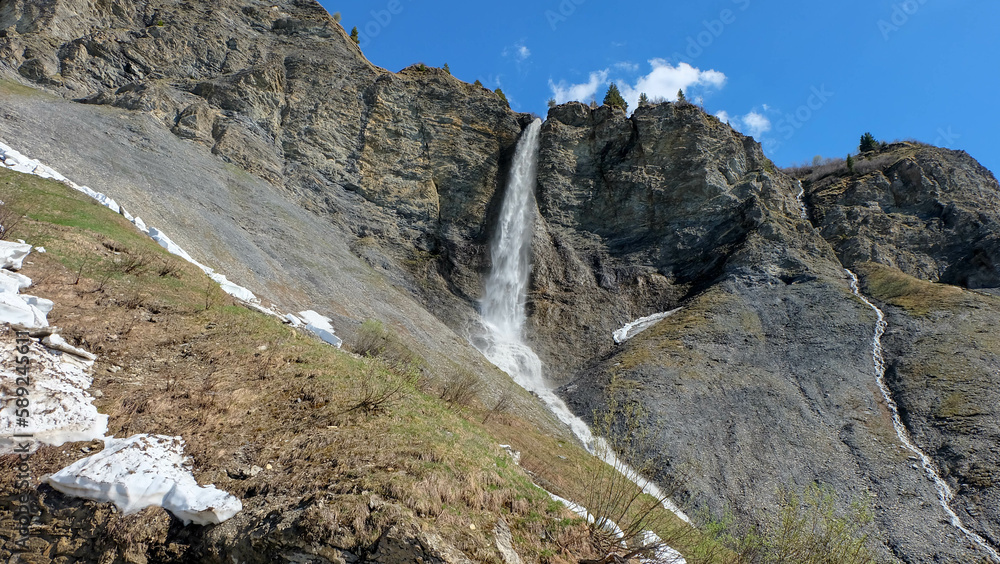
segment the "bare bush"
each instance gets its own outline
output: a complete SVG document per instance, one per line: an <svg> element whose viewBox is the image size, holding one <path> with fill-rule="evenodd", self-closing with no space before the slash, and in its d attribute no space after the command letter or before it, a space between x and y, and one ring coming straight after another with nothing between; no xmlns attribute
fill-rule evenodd
<svg viewBox="0 0 1000 564"><path fill-rule="evenodd" d="M732 551L738 564L776 564L786 562L810 564L873 564L878 561L870 546L868 528L874 520L870 502L855 500L844 514L836 511L837 501L835 491L826 486L811 484L800 491L787 486L778 491L779 508L777 512L769 512L760 517L761 524L735 528L732 517L706 525L707 532Z"/></svg>
<svg viewBox="0 0 1000 564"><path fill-rule="evenodd" d="M493 407L487 410L481 423L485 424L492 417L503 417L508 413L513 406L514 398L513 390L509 386L503 388L494 403Z"/></svg>
<svg viewBox="0 0 1000 564"><path fill-rule="evenodd" d="M410 372L409 377L401 374L384 363L375 359L368 359L359 374L356 390L356 396L351 407L344 412L362 411L368 413L386 412L398 401L404 398L415 385L416 372Z"/></svg>
<svg viewBox="0 0 1000 564"><path fill-rule="evenodd" d="M124 274L140 275L145 271L150 261L149 257L144 253L137 253L126 250L112 259L112 270L119 273Z"/></svg>
<svg viewBox="0 0 1000 564"><path fill-rule="evenodd" d="M368 319L361 324L356 334L355 343L351 348L355 353L365 356L380 358L384 360L394 367L409 370L409 368L418 369L425 364L424 359L414 352L395 335L386 328L380 320Z"/></svg>
<svg viewBox="0 0 1000 564"><path fill-rule="evenodd" d="M0 240L10 240L11 234L15 231L26 216L27 210L20 190L9 190L0 194Z"/></svg>
<svg viewBox="0 0 1000 564"><path fill-rule="evenodd" d="M694 535L694 528L677 526L674 516L665 508L670 505L670 497L676 490L676 480L665 485L661 470L669 465L654 445L656 434L648 413L639 402L619 397L624 387L615 375L606 390L607 407L601 412L595 412L593 430L598 439L595 445L596 455L607 463L597 465L597 470L587 477L584 504L593 519L590 523L591 542L597 552L605 556L596 562L609 562L637 557L664 559L663 554L670 545ZM661 478L656 485L648 477L657 475ZM644 493L644 488L654 493Z"/></svg>
<svg viewBox="0 0 1000 564"><path fill-rule="evenodd" d="M461 405L465 406L470 405L472 400L477 394L480 383L478 377L473 373L464 369L459 369L448 377L444 383L440 397L444 401L451 405Z"/></svg>

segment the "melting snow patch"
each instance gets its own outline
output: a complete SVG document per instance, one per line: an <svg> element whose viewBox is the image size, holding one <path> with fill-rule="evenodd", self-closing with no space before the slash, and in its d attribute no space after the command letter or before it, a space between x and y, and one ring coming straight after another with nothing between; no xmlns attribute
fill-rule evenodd
<svg viewBox="0 0 1000 564"><path fill-rule="evenodd" d="M640 318L628 323L618 330L614 331L613 336L615 343L622 343L667 317L680 310L682 308L676 308L666 312L657 313L644 317Z"/></svg>
<svg viewBox="0 0 1000 564"><path fill-rule="evenodd" d="M32 251L32 245L21 242L0 241L0 268L16 271L22 269L22 260Z"/></svg>
<svg viewBox="0 0 1000 564"><path fill-rule="evenodd" d="M643 531L641 541L645 546L658 545L653 558L640 558L641 564L686 564L686 560L679 552L664 544L660 537L651 531Z"/></svg>
<svg viewBox="0 0 1000 564"><path fill-rule="evenodd" d="M342 346L342 340L334 335L334 330L331 324L331 319L311 310L299 312L300 319L306 324L305 328L319 336L324 341L338 348Z"/></svg>
<svg viewBox="0 0 1000 564"><path fill-rule="evenodd" d="M18 426L13 403L16 398L16 380L19 375L15 371L15 364L5 356L2 362L2 380L0 386L0 454L12 453L16 442L14 433L33 435L37 443L57 446L67 442L88 441L104 437L107 430L108 416L99 413L92 403L93 397L87 392L92 382L88 372L91 363L70 355L49 349L36 342L32 342L27 356L31 359L30 381L31 395L31 408L27 427ZM8 334L13 342L13 333Z"/></svg>
<svg viewBox="0 0 1000 564"><path fill-rule="evenodd" d="M127 515L152 505L160 505L187 524L192 522L201 525L222 523L243 508L239 499L211 485L204 487L199 486L188 468L189 459L183 456L183 440L179 437L140 434L124 439L105 438L105 448L100 452L80 460L45 479L53 488L65 494L100 501L110 501Z"/></svg>

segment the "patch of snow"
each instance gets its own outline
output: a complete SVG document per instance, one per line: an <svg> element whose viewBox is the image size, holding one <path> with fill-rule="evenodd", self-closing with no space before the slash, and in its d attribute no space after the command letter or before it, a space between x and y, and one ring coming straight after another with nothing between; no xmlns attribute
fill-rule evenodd
<svg viewBox="0 0 1000 564"><path fill-rule="evenodd" d="M207 274L214 272L210 268L200 263L194 259L183 249L175 243L165 234L157 228L151 227L148 230L148 235L156 242L170 253L180 257L188 262L197 266Z"/></svg>
<svg viewBox="0 0 1000 564"><path fill-rule="evenodd" d="M22 260L32 251L32 245L21 242L0 241L0 268L16 271L22 269Z"/></svg>
<svg viewBox="0 0 1000 564"><path fill-rule="evenodd" d="M104 437L107 431L108 416L99 413L92 403L94 398L87 392L92 382L88 373L91 363L81 361L77 357L51 350L33 341L27 354L31 362L29 374L30 408L26 426L19 426L13 403L16 399L17 376L14 362L6 357L0 362L0 405L0 454L11 453L19 440L14 434L31 434L36 443L58 446L67 442L88 441ZM33 451L37 444L32 444Z"/></svg>
<svg viewBox="0 0 1000 564"><path fill-rule="evenodd" d="M679 552L663 543L662 539L655 533L651 531L643 531L641 541L645 546L658 545L659 547L652 558L640 558L641 564L686 564L686 560Z"/></svg>
<svg viewBox="0 0 1000 564"><path fill-rule="evenodd" d="M184 442L182 438L159 435L138 434L125 439L106 438L104 450L75 462L45 479L47 483L62 493L103 502L111 501L126 515L135 513L148 506L161 506L184 522L202 525L222 523L242 509L241 500L211 485L204 487L198 485L189 468L190 460L183 455Z"/></svg>
<svg viewBox="0 0 1000 564"><path fill-rule="evenodd" d="M0 300L0 321L21 326L28 329L35 329L48 326L47 316L53 305L51 301L33 296L19 294L20 290L30 287L31 281L29 277L10 271L21 268L21 262L31 249L31 245L0 241Z"/></svg>
<svg viewBox="0 0 1000 564"><path fill-rule="evenodd" d="M78 185L56 171L36 160L28 158L0 141L0 165L13 170L63 182L71 188L86 194L133 223L137 229L146 234L172 254L176 255L200 268L228 294L248 304L259 304L260 300L249 289L229 281L226 276L197 261L159 229L147 226L140 217L134 217L118 204L114 199L87 186ZM327 318L320 316L324 321L308 324L307 328L317 334L326 342L339 348L343 341L335 336ZM262 313L296 324L287 317L272 309L254 308ZM14 316L14 310L18 311L20 316L26 319L27 315L19 304L15 304L10 314ZM17 265L13 270L20 269L20 259L10 254L10 261ZM0 303L0 317L5 310L3 303ZM0 244L0 257L4 256L3 248ZM38 252L45 252L40 247Z"/></svg>
<svg viewBox="0 0 1000 564"><path fill-rule="evenodd" d="M52 334L44 337L41 341L42 344L51 349L76 356L92 362L96 360L97 356L87 351L73 346L68 343L58 334Z"/></svg>
<svg viewBox="0 0 1000 564"><path fill-rule="evenodd" d="M289 313L284 316L284 321L294 327L301 327L304 323L298 317L294 315Z"/></svg>
<svg viewBox="0 0 1000 564"><path fill-rule="evenodd" d="M665 318L680 310L682 308L676 308L666 312L657 313L644 317L640 318L628 323L621 328L613 332L613 338L616 344L620 344L633 337L637 334L654 325Z"/></svg>
<svg viewBox="0 0 1000 564"><path fill-rule="evenodd" d="M305 328L319 336L324 341L338 348L342 346L342 340L334 335L334 330L331 324L330 318L324 316L312 310L300 311L298 315L306 325Z"/></svg>
<svg viewBox="0 0 1000 564"><path fill-rule="evenodd" d="M209 274L211 279L218 283L221 289L228 294L242 301L250 303L255 303L259 302L258 298L249 290L228 280L224 274L214 273Z"/></svg>

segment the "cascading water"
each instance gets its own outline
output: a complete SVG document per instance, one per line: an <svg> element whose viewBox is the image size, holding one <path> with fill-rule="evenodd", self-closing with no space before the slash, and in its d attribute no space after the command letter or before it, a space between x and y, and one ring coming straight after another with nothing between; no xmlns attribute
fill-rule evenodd
<svg viewBox="0 0 1000 564"><path fill-rule="evenodd" d="M951 488L940 476L932 460L911 439L908 431L902 422L898 408L885 381L885 364L881 340L887 327L884 313L860 292L857 277L852 271L845 269L851 280L850 287L853 293L876 313L877 319L873 340L873 360L877 384L890 411L895 431L901 443L910 451L920 459L926 475L932 480L936 487L939 503L949 517L951 525L960 530L971 541L987 552L994 561L1000 563L1000 555L983 537L966 527L950 505L953 495Z"/></svg>
<svg viewBox="0 0 1000 564"><path fill-rule="evenodd" d="M539 136L541 121L536 119L526 129L517 145L511 172L501 209L499 223L491 245L492 267L485 284L485 295L481 303L482 332L471 339L472 343L488 360L508 374L522 387L538 396L562 423L567 425L589 451L617 469L645 492L664 501L664 506L686 522L690 519L667 499L657 485L647 480L617 458L614 452L599 438L594 437L586 423L574 414L548 386L543 376L541 360L523 340L523 330L526 319L525 304L531 264L531 241L535 208L534 194Z"/></svg>
<svg viewBox="0 0 1000 564"><path fill-rule="evenodd" d="M803 185L801 180L797 180L799 191L796 195L796 199L799 205L800 217L807 220L809 219L808 212L804 199L805 194Z"/></svg>

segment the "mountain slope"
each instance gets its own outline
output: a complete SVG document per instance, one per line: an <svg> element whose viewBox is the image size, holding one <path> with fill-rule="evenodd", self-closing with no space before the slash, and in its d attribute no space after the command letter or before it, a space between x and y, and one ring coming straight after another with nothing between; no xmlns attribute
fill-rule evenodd
<svg viewBox="0 0 1000 564"><path fill-rule="evenodd" d="M794 178L775 168L755 143L690 104L641 106L630 118L611 108L570 103L551 109L541 134L528 338L579 415L591 417L613 376L635 385L634 395L663 425L658 448L672 460L660 477L683 480L686 505L717 516L730 509L745 523L763 519L778 507L777 487L820 482L837 490L844 510L852 498L872 508L881 557L906 562L975 561L985 554L946 521L933 487L901 447L875 379L872 351L875 313L851 292L845 267L857 270L865 290L887 314L888 383L914 441L932 457L958 496L954 507L964 522L996 546L1000 544L995 499L998 346L981 331L995 321L993 298L976 292L997 287L997 180L965 154L904 143L860 158L857 171L807 171ZM317 3L310 1L188 3L169 1L8 0L0 5L1 138L81 182L101 188L151 224L164 229L196 257L287 310L312 308L330 316L349 342L365 318L381 319L406 339L442 381L458 368L474 371L486 384L480 395L485 405L506 380L468 344L504 182L516 139L527 120L492 93L419 64L393 74L371 64ZM682 310L621 345L610 334L632 319L677 307ZM540 429L563 433L537 403L521 396L518 412ZM801 217L797 178L804 182L807 217ZM535 468L559 463L555 454Z"/></svg>

